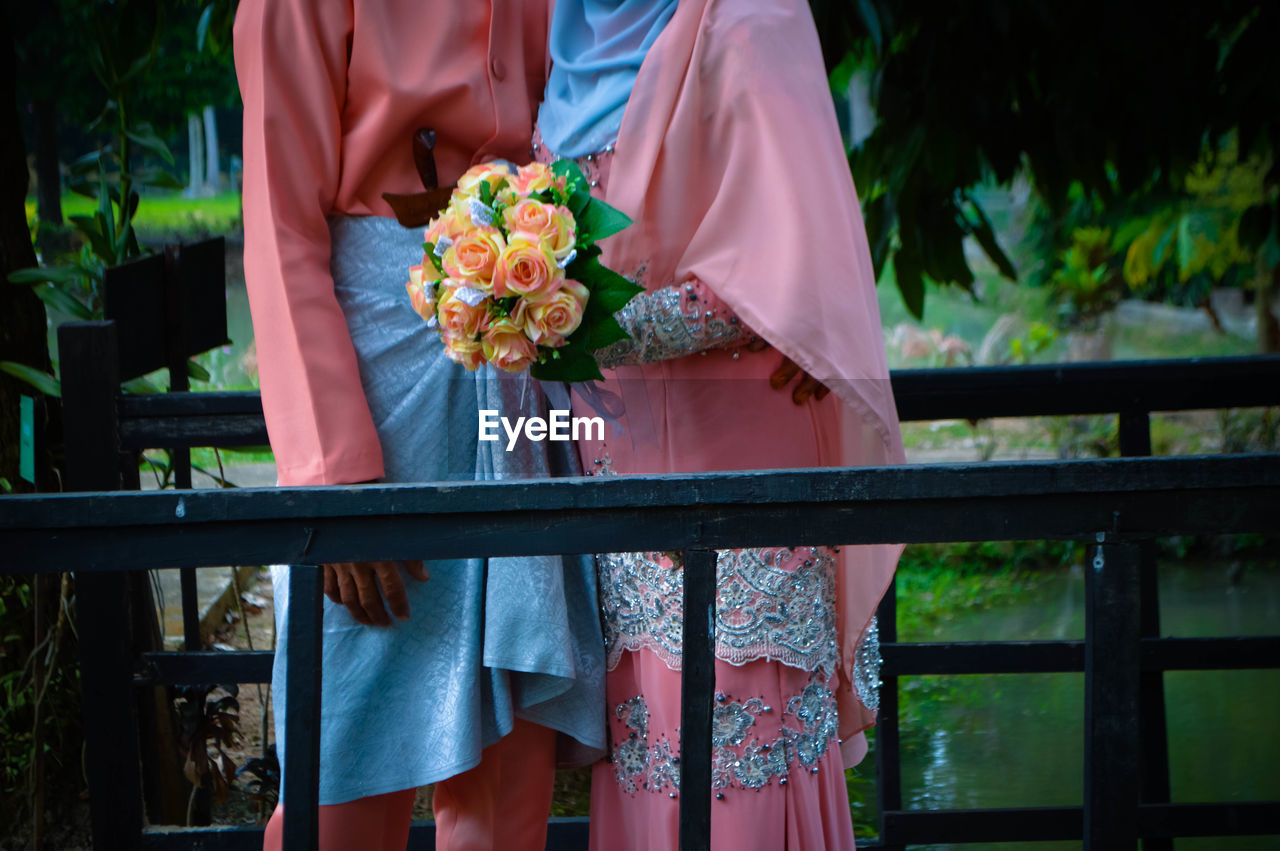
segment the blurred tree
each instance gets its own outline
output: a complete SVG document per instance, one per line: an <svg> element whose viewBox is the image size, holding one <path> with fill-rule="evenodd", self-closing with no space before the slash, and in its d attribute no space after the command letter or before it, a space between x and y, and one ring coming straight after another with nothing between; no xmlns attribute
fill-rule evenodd
<svg viewBox="0 0 1280 851"><path fill-rule="evenodd" d="M1264 313L1280 259L1278 173L1270 154L1280 122L1280 4L1228 0L1212 4L1181 4L1174 10L1092 0L1069 4L1048 0L979 0L943 14L936 7L897 0L812 1L830 70L851 59L872 69L871 96L879 124L849 159L862 200L877 273L891 261L906 304L918 317L923 309L925 278L970 289L975 278L961 248L964 237L973 236L1006 277L1017 277L972 189L983 182L1005 183L1025 171L1047 208L1052 239L1066 251L1076 229L1062 226L1075 201L1118 212L1128 203L1150 206L1154 199L1172 201L1185 191L1186 175L1213 153L1219 139L1233 133L1243 157L1265 163L1258 202L1242 212L1241 244L1264 265L1253 282ZM1263 348L1275 349L1272 318L1259 329Z"/></svg>

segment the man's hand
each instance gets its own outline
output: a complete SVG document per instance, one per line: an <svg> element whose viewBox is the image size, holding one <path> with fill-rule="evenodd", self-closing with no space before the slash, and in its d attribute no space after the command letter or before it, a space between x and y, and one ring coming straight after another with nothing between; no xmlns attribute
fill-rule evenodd
<svg viewBox="0 0 1280 851"><path fill-rule="evenodd" d="M324 564L324 594L334 602L344 605L357 622L368 625L389 626L391 622L388 611L400 620L407 620L411 614L406 589L398 568L401 564L413 579L424 582L430 578L421 561L369 562Z"/></svg>

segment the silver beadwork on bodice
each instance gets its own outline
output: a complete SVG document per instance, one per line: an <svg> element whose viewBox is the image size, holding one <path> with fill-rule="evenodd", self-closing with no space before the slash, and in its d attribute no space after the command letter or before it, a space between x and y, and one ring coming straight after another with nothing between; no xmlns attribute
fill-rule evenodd
<svg viewBox="0 0 1280 851"><path fill-rule="evenodd" d="M716 657L738 666L757 659L774 660L805 671L822 671L827 678L835 675L838 663L834 597L835 559L828 548L757 548L717 552L717 597L714 640ZM655 653L671 669L681 668L682 639L683 571L664 553L618 553L599 556L601 598L608 667L614 668L624 651L645 648Z"/></svg>

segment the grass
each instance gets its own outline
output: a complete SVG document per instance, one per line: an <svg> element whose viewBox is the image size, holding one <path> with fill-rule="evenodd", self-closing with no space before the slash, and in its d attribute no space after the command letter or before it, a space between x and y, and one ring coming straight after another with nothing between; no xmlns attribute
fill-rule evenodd
<svg viewBox="0 0 1280 851"><path fill-rule="evenodd" d="M139 234L218 234L239 230L243 227L240 194L226 193L206 198L193 199L184 197L179 193L166 194L148 194L141 199L134 222ZM67 194L62 197L62 210L64 218L76 215L92 215L98 208L97 201L77 194ZM29 197L26 202L26 213L29 223L36 219L36 200Z"/></svg>

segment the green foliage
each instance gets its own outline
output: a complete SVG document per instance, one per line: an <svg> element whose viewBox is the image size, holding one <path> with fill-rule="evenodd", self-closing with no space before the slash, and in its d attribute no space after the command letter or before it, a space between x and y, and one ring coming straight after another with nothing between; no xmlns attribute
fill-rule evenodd
<svg viewBox="0 0 1280 851"><path fill-rule="evenodd" d="M813 0L830 69L840 69L851 54L871 71L871 98L879 123L851 157L851 168L860 191L876 272L892 267L908 310L921 316L926 279L970 289L974 279L961 246L971 235L1006 277L1015 273L973 196L973 186L1008 183L1018 172L1027 174L1046 207L1050 254L1072 251L1076 229L1092 223L1072 223L1068 214L1078 201L1116 211L1171 192L1202 158L1203 141L1235 132L1241 150L1265 156L1280 132L1280 89L1261 81L1280 79L1280 5L1246 3L1192 4L1171 15L1152 15L1144 6L1088 2L982 0L953 13L903 0L868 0L854 4L849 26L833 22L836 4ZM1086 253L1062 273L1089 311L1112 300L1121 280L1110 267L1102 272ZM1266 242L1280 227L1275 199L1248 217L1251 244L1269 244L1280 257L1280 241ZM1192 224L1186 225L1184 268L1193 268L1203 251ZM1268 188L1277 185L1277 172L1269 159L1261 180Z"/></svg>

